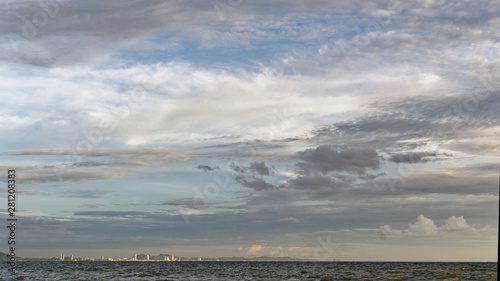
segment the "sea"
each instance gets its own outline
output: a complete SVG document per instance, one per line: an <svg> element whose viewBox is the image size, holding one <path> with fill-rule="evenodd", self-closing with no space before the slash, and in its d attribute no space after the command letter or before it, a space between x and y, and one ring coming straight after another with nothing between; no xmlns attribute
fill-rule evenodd
<svg viewBox="0 0 500 281"><path fill-rule="evenodd" d="M496 280L497 268L497 262L466 262L462 263L454 262L202 262L124 262L88 261L68 262L45 261L41 262L30 261L18 262L15 274L8 271L8 265L3 261L0 270L0 280L51 280L183 280L307 280L426 280Z"/></svg>

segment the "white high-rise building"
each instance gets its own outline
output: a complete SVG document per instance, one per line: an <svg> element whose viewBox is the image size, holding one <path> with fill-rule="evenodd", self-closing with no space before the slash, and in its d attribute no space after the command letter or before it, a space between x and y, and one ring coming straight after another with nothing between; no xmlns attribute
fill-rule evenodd
<svg viewBox="0 0 500 281"><path fill-rule="evenodd" d="M146 255L146 260L149 261L150 260L150 256L148 255Z"/></svg>
<svg viewBox="0 0 500 281"><path fill-rule="evenodd" d="M63 261L64 259L64 253L60 253L60 260Z"/></svg>

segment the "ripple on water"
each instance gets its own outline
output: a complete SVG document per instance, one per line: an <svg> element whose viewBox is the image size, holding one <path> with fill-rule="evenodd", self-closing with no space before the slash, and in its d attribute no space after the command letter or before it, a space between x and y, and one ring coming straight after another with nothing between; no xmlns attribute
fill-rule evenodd
<svg viewBox="0 0 500 281"><path fill-rule="evenodd" d="M226 280L291 280L318 280L322 281L335 280L495 280L497 263L361 263L337 262L333 263L325 262L257 262L253 263L243 262L86 262L19 262L17 273L9 280L87 280L109 280L113 281L126 280ZM3 264L0 268L0 276L8 276L7 266Z"/></svg>

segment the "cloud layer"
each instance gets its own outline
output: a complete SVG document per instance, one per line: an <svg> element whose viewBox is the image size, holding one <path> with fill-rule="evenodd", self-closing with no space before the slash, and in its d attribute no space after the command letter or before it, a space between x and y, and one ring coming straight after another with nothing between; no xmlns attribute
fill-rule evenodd
<svg viewBox="0 0 500 281"><path fill-rule="evenodd" d="M36 256L72 247L100 257L99 247L121 255L130 248L173 249L196 255L268 255L351 260L408 260L412 259L471 260L470 248L475 250L474 260L494 260L498 203L498 178L500 118L499 43L500 5L497 1L320 1L231 1L197 2L175 1L8 1L0 6L0 78L2 82L0 114L0 167L5 170L15 168L19 179L25 239L26 256ZM429 248L433 250L400 251L412 247Z"/></svg>
<svg viewBox="0 0 500 281"><path fill-rule="evenodd" d="M452 234L471 235L476 233L476 229L468 224L463 216L457 217L453 216L448 218L442 226L438 227L431 218L427 218L423 215L419 215L414 223L409 223L407 229L402 231L398 230L394 230L388 225L381 226L379 230L379 237L383 239L389 236L400 236L402 235L420 238L429 237L437 237Z"/></svg>

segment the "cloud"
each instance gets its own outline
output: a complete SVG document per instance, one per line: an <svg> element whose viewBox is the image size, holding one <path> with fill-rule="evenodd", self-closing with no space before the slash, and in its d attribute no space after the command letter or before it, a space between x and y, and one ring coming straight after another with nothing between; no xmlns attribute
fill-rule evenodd
<svg viewBox="0 0 500 281"><path fill-rule="evenodd" d="M108 169L96 171L83 171L71 169L62 169L54 167L50 168L39 168L28 167L20 169L19 175L24 184L38 184L52 182L77 182L82 183L86 182L109 181L118 178L124 177L131 174L123 170L113 169Z"/></svg>
<svg viewBox="0 0 500 281"><path fill-rule="evenodd" d="M442 226L438 227L431 218L427 218L423 215L419 215L414 223L409 223L407 229L402 231L398 230L394 230L388 225L380 226L378 234L380 239L384 239L390 236L406 236L419 238L440 237L446 237L450 235L457 234L468 235L475 234L476 230L468 224L463 216L457 217L453 216L448 218Z"/></svg>
<svg viewBox="0 0 500 281"><path fill-rule="evenodd" d="M30 165L24 162L14 165L17 171L18 176L21 180L23 184L61 183L73 182L84 183L88 183L100 181L111 181L115 179L130 176L131 172L127 172L127 169L115 167L108 167L105 169L100 169L101 163L88 162L75 162L76 166L70 165ZM0 168L11 169L13 165L8 165L0 164ZM48 193L45 191L36 191L36 193ZM16 163L14 160L12 163Z"/></svg>
<svg viewBox="0 0 500 281"><path fill-rule="evenodd" d="M380 151L386 151L393 155L389 160L396 163L404 163L410 161L419 162L428 161L437 156L450 156L450 150L476 154L486 150L494 150L498 148L497 143L493 141L493 135L498 133L500 123L494 112L500 111L500 93L492 86L485 82L485 85L478 83L467 93L456 93L438 96L429 96L421 95L375 102L369 105L370 111L362 115L347 121L341 121L313 132L317 142L343 142L361 146L369 141L371 147ZM485 139L477 138L478 134L486 137ZM436 150L437 146L446 152ZM428 150L430 146L435 149ZM434 160L443 160L438 158Z"/></svg>
<svg viewBox="0 0 500 281"><path fill-rule="evenodd" d="M270 173L270 168L266 165L264 161L260 161L262 162L253 162L247 167L239 165L237 165L233 163L230 164L230 168L235 171L238 172L242 173L251 172L255 172L260 175L269 175Z"/></svg>
<svg viewBox="0 0 500 281"><path fill-rule="evenodd" d="M196 199L192 198L180 198L178 199L177 199L162 203L162 205L180 206L181 207L194 209L198 209L198 207ZM205 203L204 206L206 205Z"/></svg>
<svg viewBox="0 0 500 281"><path fill-rule="evenodd" d="M296 196L296 200L300 198L304 199L304 196L308 196L316 199L330 196L336 194L338 194L341 188L346 186L346 182L334 179L331 176L319 174L314 174L310 175L300 175L294 178L288 180L278 186L267 182L262 178L253 176L248 178L242 175L239 175L235 178L238 183L246 187L254 189L256 191L264 191L275 190L284 196L287 192L286 198L291 199L291 196Z"/></svg>
<svg viewBox="0 0 500 281"><path fill-rule="evenodd" d="M17 193L25 195L45 195L54 194L54 192L39 190L29 189L24 188L16 190L16 194ZM6 186L0 186L0 192L7 193L8 189Z"/></svg>
<svg viewBox="0 0 500 281"><path fill-rule="evenodd" d="M90 167L103 166L108 165L107 163L103 163L94 161L83 161L85 162L80 162L72 164L71 166L76 167Z"/></svg>
<svg viewBox="0 0 500 281"><path fill-rule="evenodd" d="M28 150L6 151L1 154L5 156L15 156L12 158L15 162L17 157L21 158L24 156L66 156L61 159L55 165L51 162L52 165L36 166L23 164L15 165L19 169L24 183L29 184L52 182L93 182L102 180L107 181L128 176L137 173L137 171L131 171L130 166L150 166L163 165L167 163L177 163L186 161L190 158L186 151L182 150L159 148L127 149L119 149L95 148L89 147L89 149L48 149ZM100 161L90 160L84 160L87 158L96 158ZM107 169L100 169L101 166L107 166ZM106 159L105 163L101 159Z"/></svg>
<svg viewBox="0 0 500 281"><path fill-rule="evenodd" d="M458 167L450 171L446 168L435 167L423 168L416 168L409 165L408 174L401 177L392 179L394 184L392 193L396 196L407 196L421 194L466 194L470 195L483 193L494 194L496 187L493 183L495 176L499 171L494 169L496 164L484 162L479 165L468 165L458 168ZM386 185L391 183L391 181L385 181ZM385 180L380 180L379 183L383 184Z"/></svg>
<svg viewBox="0 0 500 281"><path fill-rule="evenodd" d="M105 61L115 53L135 51L137 56L146 51L181 52L185 48L191 48L193 52L224 46L244 46L252 42L265 42L272 41L279 45L279 40L292 40L296 42L320 39L327 34L331 36L337 29L322 21L315 11L328 11L332 13L340 6L344 6L349 3L344 1L334 4L323 1L315 1L306 5L297 0L292 6L281 1L242 3L238 1L227 3L186 2L182 1L154 2L137 0L126 3L115 1L88 1L84 5L68 1L46 1L47 5L40 3L7 3L3 8L4 13L0 25L1 34L11 34L2 44L5 54L0 57L4 61L45 67L67 65L99 63ZM290 16L281 16L278 21L271 16L286 8ZM304 12L310 18L314 19L303 25ZM32 17L42 14L45 21L40 22ZM198 48L190 47L186 41L195 43ZM257 48L259 44L254 43L252 48ZM266 49L273 46L268 44Z"/></svg>
<svg viewBox="0 0 500 281"><path fill-rule="evenodd" d="M85 205L81 205L78 207L83 207L91 209L102 207L105 205L102 204L83 204Z"/></svg>
<svg viewBox="0 0 500 281"><path fill-rule="evenodd" d="M112 164L142 166L149 166L167 163L168 162L183 162L188 160L189 157L186 150L180 150L164 148L149 148L127 149L119 149L92 147L91 143L87 149L38 149L28 150L8 151L3 153L4 155L21 156L46 156L57 155L66 156L65 160L65 164L74 165L81 167L89 167L101 165L102 163L94 161L82 161L82 156L93 157L109 157L113 159Z"/></svg>
<svg viewBox="0 0 500 281"><path fill-rule="evenodd" d="M435 224L433 220L425 217L423 215L419 215L416 222L412 224L412 223L408 224L408 228L409 229L405 230L405 235L408 235L418 237L423 237L436 236L438 233L438 228Z"/></svg>
<svg viewBox="0 0 500 281"><path fill-rule="evenodd" d="M431 161L431 157L435 157L439 155L437 152L431 152L426 151L422 152L414 152L408 153L394 154L387 160L396 163L421 163ZM446 156L451 156L447 154Z"/></svg>
<svg viewBox="0 0 500 281"><path fill-rule="evenodd" d="M343 149L330 145L321 145L314 149L307 149L297 153L297 158L304 162L300 164L303 174L308 174L314 171L319 171L325 174L331 171L345 171L364 175L367 169L377 169L380 163L377 157L378 155L376 150L372 149Z"/></svg>
<svg viewBox="0 0 500 281"><path fill-rule="evenodd" d="M231 162L230 167L231 169L237 172L244 173L246 172L246 168L243 166L232 163Z"/></svg>
<svg viewBox="0 0 500 281"><path fill-rule="evenodd" d="M205 198L203 194L199 194L195 193L194 197L188 198L180 198L168 201L168 202L161 203L160 205L166 205L186 208L193 209L208 209L213 207L218 208L219 205L226 203L229 203L224 201L211 199L209 200Z"/></svg>
<svg viewBox="0 0 500 281"><path fill-rule="evenodd" d="M104 3L96 1L90 1L84 5L70 2L53 1L39 2L41 3L10 3L6 5L1 32L7 34L13 34L11 40L12 48L8 44L5 49L10 51L7 56L2 57L3 60L13 62L17 59L22 63L40 66L67 65L78 63L88 63L104 60L113 48L132 47L142 41L148 50L157 45L147 39L152 37L181 28L185 24L192 27L186 20L188 7L179 2L159 3L154 3L146 1L133 1L136 3L122 3L115 1ZM45 16L43 24L38 23L36 19L32 19L34 14Z"/></svg>
<svg viewBox="0 0 500 281"><path fill-rule="evenodd" d="M312 196L317 199L327 197L339 193L340 189L346 186L345 182L338 181L329 176L323 175L304 175L288 181L285 187L288 188L304 191Z"/></svg>
<svg viewBox="0 0 500 281"><path fill-rule="evenodd" d="M453 216L449 218L448 218L443 226L439 227L444 231L453 232L475 232L475 229L469 225L466 221L463 216L457 217Z"/></svg>
<svg viewBox="0 0 500 281"><path fill-rule="evenodd" d="M289 217L287 218L282 218L277 221L281 222L285 222L298 223L301 221L298 219L293 217Z"/></svg>
<svg viewBox="0 0 500 281"><path fill-rule="evenodd" d="M384 225L379 228L378 234L380 239L386 239L387 236L399 236L403 234L403 232L398 230L392 230L390 226L388 225Z"/></svg>
<svg viewBox="0 0 500 281"><path fill-rule="evenodd" d="M265 161L260 161L262 162L254 162L250 164L249 169L251 171L257 172L260 175L269 175L270 173L269 167L263 162Z"/></svg>
<svg viewBox="0 0 500 281"><path fill-rule="evenodd" d="M331 145L321 145L314 149L307 149L296 153L292 159L299 160L296 164L298 168L298 175L287 180L278 186L269 183L261 178L253 177L249 180L243 176L236 176L236 181L246 187L252 188L257 191L276 189L276 191L283 194L287 193L288 201L292 198L304 200L305 198L318 199L332 196L339 193L341 189L353 181L354 177L338 174L334 176L326 174L330 172L342 172L346 171L354 174L361 178L365 178L367 169L375 169L379 167L378 155L376 151L371 149L344 149L336 148ZM254 171L261 175L269 175L269 167L263 162L252 162L249 167L246 167L232 163L230 166L235 171L244 173L248 171Z"/></svg>
<svg viewBox="0 0 500 281"><path fill-rule="evenodd" d="M278 257L295 256L299 255L301 251L308 250L312 249L304 249L301 247L288 247L280 245L278 246L273 246L263 245L255 244L257 245L252 245L244 247L240 246L239 251L247 255L254 256L269 256ZM303 247L306 248L308 247Z"/></svg>
<svg viewBox="0 0 500 281"><path fill-rule="evenodd" d="M275 185L268 183L264 180L260 178L255 177L249 181L243 176L236 176L236 181L246 187L254 189L256 191L260 191L276 189L277 188Z"/></svg>
<svg viewBox="0 0 500 281"><path fill-rule="evenodd" d="M94 199L101 198L105 195L111 192L112 191L102 190L81 189L76 189L78 190L69 190L65 192L62 193L61 196L66 197L75 198L79 198ZM95 205L92 207L96 207L99 205ZM90 207L91 206L87 205L86 206L90 208Z"/></svg>
<svg viewBox="0 0 500 281"><path fill-rule="evenodd" d="M151 216L152 217L156 217L156 215L152 213L148 212L138 211L78 211L73 213L76 216L81 216L102 217L109 217L114 218L118 217L135 218L139 218Z"/></svg>
<svg viewBox="0 0 500 281"><path fill-rule="evenodd" d="M253 245L244 250L246 254L254 255L262 253L261 252L263 247L261 246L263 245Z"/></svg>
<svg viewBox="0 0 500 281"><path fill-rule="evenodd" d="M220 168L217 166L212 167L207 165L198 165L196 168L201 170L206 171L204 172L217 170Z"/></svg>
<svg viewBox="0 0 500 281"><path fill-rule="evenodd" d="M9 104L7 115L32 120L29 124L14 127L26 133L38 134L45 147L51 147L57 140L64 139L64 146L75 147L73 154L91 154L105 143L113 147L148 147L165 147L174 144L193 144L207 146L220 144L221 140L244 143L249 141L252 147L242 147L241 154L254 152L268 157L284 153L288 154L289 139L303 134L313 129L313 122L326 114L333 114L355 109L355 101L344 102L341 95L320 95L312 99L302 93L312 91L323 92L325 88L335 87L330 80L311 75L300 79L309 81L304 83L292 76L263 68L255 70L238 69L234 70L208 69L182 62L175 61L167 64L141 64L125 68L81 69L56 68L38 73L39 79L26 86L22 92L20 102ZM15 75L9 75L9 85L22 84L22 79ZM69 99L65 93L75 91L82 93L79 99ZM231 95L235 92L249 93L236 100ZM55 102L58 110L48 111L38 110L42 107L54 107ZM42 85L44 94L43 100L36 93ZM312 121L302 119L303 114L311 114ZM16 91L14 86L4 92ZM4 122L10 126L14 126L15 122ZM227 151L221 151L221 155L231 154ZM179 157L184 155L182 151L178 151ZM42 123L45 130L39 130Z"/></svg>

